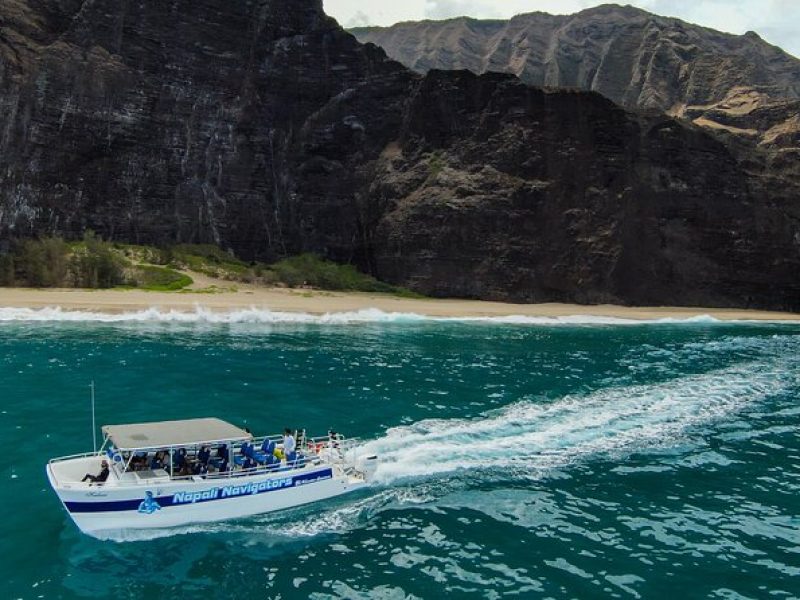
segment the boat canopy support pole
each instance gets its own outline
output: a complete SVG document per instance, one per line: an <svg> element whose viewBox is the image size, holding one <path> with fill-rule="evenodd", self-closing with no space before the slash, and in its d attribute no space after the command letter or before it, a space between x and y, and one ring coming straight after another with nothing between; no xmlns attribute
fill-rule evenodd
<svg viewBox="0 0 800 600"><path fill-rule="evenodd" d="M95 410L95 383L93 379L90 384L91 405L92 425L93 449L94 453L97 453L96 423Z"/></svg>

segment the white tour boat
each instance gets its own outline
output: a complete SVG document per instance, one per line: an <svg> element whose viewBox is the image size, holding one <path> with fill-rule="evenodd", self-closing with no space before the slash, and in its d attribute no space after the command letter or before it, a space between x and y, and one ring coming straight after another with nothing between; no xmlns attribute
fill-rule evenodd
<svg viewBox="0 0 800 600"><path fill-rule="evenodd" d="M101 451L51 459L46 468L48 479L71 518L84 533L147 528L161 528L244 517L293 507L337 496L364 487L377 466L377 456L358 456L356 443L332 432L324 438L308 438L300 431L296 451L283 454L283 436L271 436L255 439L250 432L216 418L105 426L101 429L105 437Z"/></svg>

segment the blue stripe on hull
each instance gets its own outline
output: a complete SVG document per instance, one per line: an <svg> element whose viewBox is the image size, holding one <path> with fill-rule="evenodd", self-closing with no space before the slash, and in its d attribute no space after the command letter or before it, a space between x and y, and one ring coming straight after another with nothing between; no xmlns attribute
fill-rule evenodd
<svg viewBox="0 0 800 600"><path fill-rule="evenodd" d="M258 482L247 481L240 478L232 478L225 481L237 481L227 485L202 492L179 492L169 496L162 496L152 499L161 508L166 508L172 506L184 506L198 503L237 498L290 488L312 483L321 480L327 480L333 477L332 468L283 479L269 479ZM65 501L64 505L70 513L114 512L127 511L152 512L142 509L143 499L89 502L73 501ZM281 481L286 483L278 485Z"/></svg>

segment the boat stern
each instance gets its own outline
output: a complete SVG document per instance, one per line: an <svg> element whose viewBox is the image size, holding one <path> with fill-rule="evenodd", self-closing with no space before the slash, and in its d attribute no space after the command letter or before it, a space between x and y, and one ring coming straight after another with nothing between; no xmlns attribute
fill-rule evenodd
<svg viewBox="0 0 800 600"><path fill-rule="evenodd" d="M362 456L357 458L354 465L354 470L362 476L365 482L369 483L373 481L378 467L378 455L368 455L366 456Z"/></svg>

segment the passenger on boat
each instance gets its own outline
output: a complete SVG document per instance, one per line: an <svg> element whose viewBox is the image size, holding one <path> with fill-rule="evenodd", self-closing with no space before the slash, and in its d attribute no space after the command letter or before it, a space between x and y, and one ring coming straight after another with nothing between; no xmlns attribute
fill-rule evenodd
<svg viewBox="0 0 800 600"><path fill-rule="evenodd" d="M226 444L222 444L217 447L213 457L209 459L208 464L221 472L227 471L227 466L229 462L229 452ZM223 464L225 468L223 470Z"/></svg>
<svg viewBox="0 0 800 600"><path fill-rule="evenodd" d="M149 469L154 470L163 469L163 464L162 455L161 451L157 451L154 455L150 462Z"/></svg>
<svg viewBox="0 0 800 600"><path fill-rule="evenodd" d="M296 459L296 444L291 429L285 428L284 434L283 445L283 451L286 458L287 464L293 463Z"/></svg>
<svg viewBox="0 0 800 600"><path fill-rule="evenodd" d="M333 430L329 430L328 434L329 436L329 447L332 448L338 448L339 444L338 443L338 433Z"/></svg>
<svg viewBox="0 0 800 600"><path fill-rule="evenodd" d="M197 455L197 459L199 463L203 465L207 465L210 459L211 455L209 448L206 446L202 446L200 450Z"/></svg>
<svg viewBox="0 0 800 600"><path fill-rule="evenodd" d="M101 465L101 470L98 475L94 475L87 473L81 481L86 483L87 479L90 483L101 483L105 482L108 478L110 472L109 469L109 465L106 460L102 460Z"/></svg>
<svg viewBox="0 0 800 600"><path fill-rule="evenodd" d="M149 466L151 470L168 469L168 453L165 451L157 451L152 459Z"/></svg>
<svg viewBox="0 0 800 600"><path fill-rule="evenodd" d="M147 466L147 459L148 453L145 451L137 451L131 458L131 470L137 471L138 470L144 470Z"/></svg>
<svg viewBox="0 0 800 600"><path fill-rule="evenodd" d="M180 477L181 476L191 475L192 473L191 466L187 457L186 448L179 448L175 456L174 461L174 467Z"/></svg>

